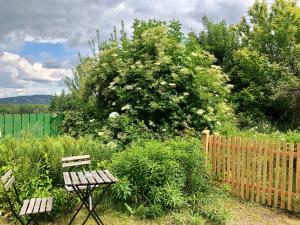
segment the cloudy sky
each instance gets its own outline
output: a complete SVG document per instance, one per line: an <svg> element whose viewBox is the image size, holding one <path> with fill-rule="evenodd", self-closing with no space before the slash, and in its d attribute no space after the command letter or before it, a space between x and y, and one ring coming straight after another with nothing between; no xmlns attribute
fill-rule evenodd
<svg viewBox="0 0 300 225"><path fill-rule="evenodd" d="M121 19L125 22L126 30L130 33L132 21L136 18L141 19L158 18L166 21L175 19L181 21L185 32L192 31L198 32L202 30L201 18L204 14L215 20L225 19L229 23L237 23L255 0L75 0L0 0L0 97L37 94L50 94L59 93L64 87L64 77L72 75L72 71L78 60L78 53L89 54L88 40L95 38L95 30L99 29L103 41L109 36L113 26L119 27Z"/></svg>

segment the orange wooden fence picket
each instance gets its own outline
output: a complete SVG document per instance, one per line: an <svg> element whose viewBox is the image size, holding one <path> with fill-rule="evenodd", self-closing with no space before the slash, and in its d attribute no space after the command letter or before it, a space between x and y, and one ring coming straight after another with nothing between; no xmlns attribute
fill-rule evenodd
<svg viewBox="0 0 300 225"><path fill-rule="evenodd" d="M218 135L210 135L208 130L202 131L202 141L206 155L206 161L211 167L211 172L219 178L221 182L228 184L231 188L232 194L238 196L243 199L249 200L291 211L295 211L294 199L300 199L300 143L296 144L292 143L265 141L235 137L226 137Z"/></svg>

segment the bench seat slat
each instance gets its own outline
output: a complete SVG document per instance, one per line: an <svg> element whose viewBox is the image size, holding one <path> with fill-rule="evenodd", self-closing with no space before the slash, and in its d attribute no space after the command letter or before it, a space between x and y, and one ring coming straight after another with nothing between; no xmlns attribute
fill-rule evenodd
<svg viewBox="0 0 300 225"><path fill-rule="evenodd" d="M24 201L20 212L19 214L20 216L25 215L26 212L29 204L30 200L29 201L28 199Z"/></svg>
<svg viewBox="0 0 300 225"><path fill-rule="evenodd" d="M42 213L46 211L47 198L42 198L39 212Z"/></svg>
<svg viewBox="0 0 300 225"><path fill-rule="evenodd" d="M32 213L34 214L38 213L40 208L41 202L41 198L37 198L35 202L34 208Z"/></svg>
<svg viewBox="0 0 300 225"><path fill-rule="evenodd" d="M50 212L52 209L52 204L53 200L52 197L49 197L47 200L46 212Z"/></svg>
<svg viewBox="0 0 300 225"><path fill-rule="evenodd" d="M31 201L30 202L26 212L26 215L28 215L32 214L34 207L36 199L34 198L29 200Z"/></svg>

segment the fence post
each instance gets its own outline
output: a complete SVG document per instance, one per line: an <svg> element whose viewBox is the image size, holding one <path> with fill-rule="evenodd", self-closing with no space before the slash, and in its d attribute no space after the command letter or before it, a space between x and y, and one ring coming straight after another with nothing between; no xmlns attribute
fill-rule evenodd
<svg viewBox="0 0 300 225"><path fill-rule="evenodd" d="M209 138L210 130L203 130L201 133L202 145L203 143L204 150L206 154L205 159L206 157L206 165L208 161L208 152Z"/></svg>
<svg viewBox="0 0 300 225"><path fill-rule="evenodd" d="M300 197L300 143L298 143L297 146L297 151L296 158L297 156L296 163L296 191L297 197Z"/></svg>

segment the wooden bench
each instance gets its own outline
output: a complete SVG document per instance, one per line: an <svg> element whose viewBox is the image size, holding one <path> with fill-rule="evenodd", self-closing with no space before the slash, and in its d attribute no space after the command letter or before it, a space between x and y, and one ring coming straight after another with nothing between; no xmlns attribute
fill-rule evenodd
<svg viewBox="0 0 300 225"><path fill-rule="evenodd" d="M5 196L14 216L18 219L21 224L25 224L25 222L19 217L22 216L28 216L31 218L30 219L26 224L33 222L37 225L37 221L35 221L35 216L38 214L43 213L47 213L51 212L53 200L52 197L44 198L36 198L28 199L22 202L19 197L19 194L15 185L15 178L11 169L1 178L1 182L4 188L5 192ZM21 206L21 209L19 213L16 212L13 202L9 194L8 193L12 188L15 194L16 198L16 199Z"/></svg>

